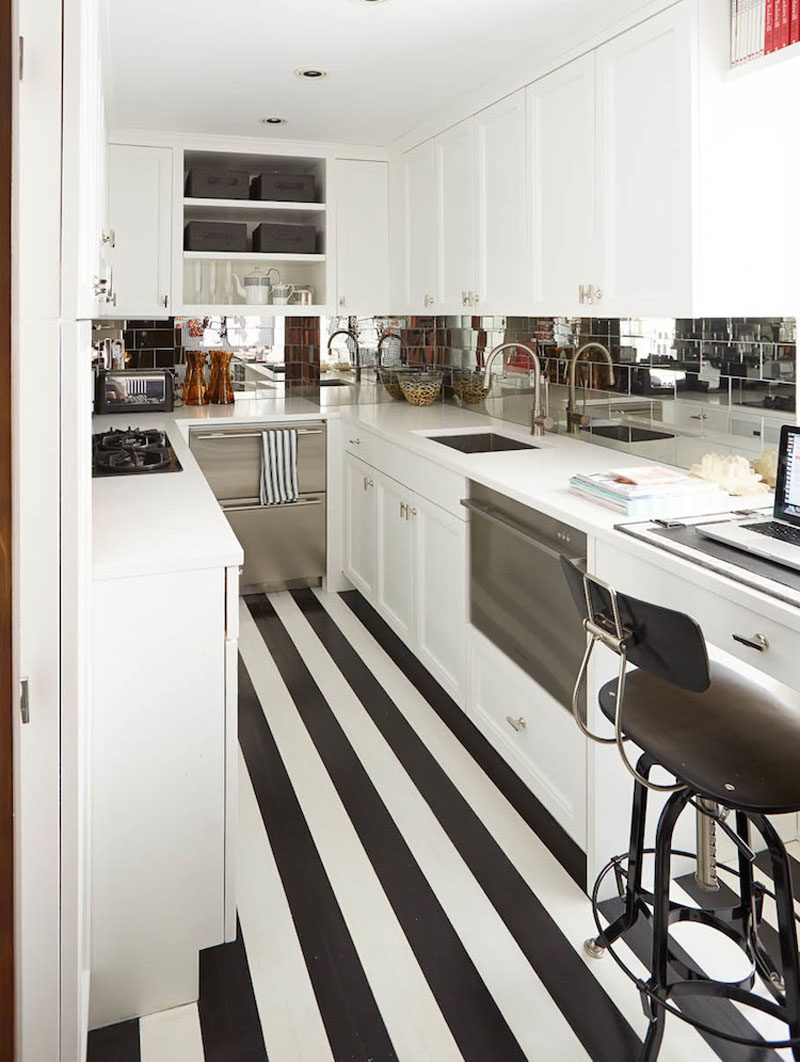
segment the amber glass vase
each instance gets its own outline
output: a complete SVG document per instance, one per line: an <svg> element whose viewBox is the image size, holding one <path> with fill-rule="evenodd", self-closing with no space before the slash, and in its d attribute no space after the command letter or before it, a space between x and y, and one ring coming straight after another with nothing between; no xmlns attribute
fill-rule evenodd
<svg viewBox="0 0 800 1062"><path fill-rule="evenodd" d="M191 406L199 406L208 404L209 400L205 379L206 352L197 350L187 352L188 364L188 374L184 389L184 404Z"/></svg>
<svg viewBox="0 0 800 1062"><path fill-rule="evenodd" d="M211 350L210 354L211 364L211 371L208 392L208 401L213 404L232 404L234 400L234 394L231 376L231 368L232 352L221 350Z"/></svg>

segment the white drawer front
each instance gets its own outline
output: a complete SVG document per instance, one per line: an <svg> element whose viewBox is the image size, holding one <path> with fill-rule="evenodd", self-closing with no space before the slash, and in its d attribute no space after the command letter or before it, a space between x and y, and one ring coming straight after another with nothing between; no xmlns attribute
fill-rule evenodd
<svg viewBox="0 0 800 1062"><path fill-rule="evenodd" d="M708 643L719 648L745 663L762 670L786 685L800 690L800 637L797 632L759 611L696 584L681 576L676 576L620 549L598 541L595 556L595 573L622 592L686 613L698 622Z"/></svg>
<svg viewBox="0 0 800 1062"><path fill-rule="evenodd" d="M468 631L469 686L468 691L468 708L476 723L550 813L580 846L586 846L585 796L586 774L586 741L570 714L477 630L470 626Z"/></svg>

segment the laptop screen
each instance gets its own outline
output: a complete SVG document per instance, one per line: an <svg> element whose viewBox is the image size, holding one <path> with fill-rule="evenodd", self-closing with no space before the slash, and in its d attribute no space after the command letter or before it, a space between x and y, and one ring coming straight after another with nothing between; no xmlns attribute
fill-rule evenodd
<svg viewBox="0 0 800 1062"><path fill-rule="evenodd" d="M774 516L800 527L800 426L784 425L781 430L774 508Z"/></svg>

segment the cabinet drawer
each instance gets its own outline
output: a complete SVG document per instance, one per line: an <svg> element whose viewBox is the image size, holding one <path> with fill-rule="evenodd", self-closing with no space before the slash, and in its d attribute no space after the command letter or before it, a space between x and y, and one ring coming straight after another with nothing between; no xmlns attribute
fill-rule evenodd
<svg viewBox="0 0 800 1062"><path fill-rule="evenodd" d="M581 847L585 845L586 742L569 712L474 628L468 627L468 705L475 722L550 813Z"/></svg>
<svg viewBox="0 0 800 1062"><path fill-rule="evenodd" d="M800 656L797 652L798 632L753 607L749 607L673 574L604 543L597 543L595 569L599 576L621 591L688 614L698 622L708 643L721 649L743 662L759 669L791 687L800 690Z"/></svg>
<svg viewBox="0 0 800 1062"><path fill-rule="evenodd" d="M343 426L345 451L372 465L375 464L375 453L380 441L373 435L353 425L345 423Z"/></svg>

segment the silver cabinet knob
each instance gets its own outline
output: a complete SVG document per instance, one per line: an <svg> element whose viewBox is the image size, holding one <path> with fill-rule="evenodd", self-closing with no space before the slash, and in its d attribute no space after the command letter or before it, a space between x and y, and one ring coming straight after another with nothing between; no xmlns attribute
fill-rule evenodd
<svg viewBox="0 0 800 1062"><path fill-rule="evenodd" d="M522 716L515 718L511 716L507 716L506 719L507 723L518 733L527 728L527 722L526 718Z"/></svg>
<svg viewBox="0 0 800 1062"><path fill-rule="evenodd" d="M344 296L343 296L339 298L339 302L338 303L340 307L344 307L346 304L346 300Z"/></svg>
<svg viewBox="0 0 800 1062"><path fill-rule="evenodd" d="M427 309L432 306L434 302L433 295L427 294L424 297L424 305Z"/></svg>
<svg viewBox="0 0 800 1062"><path fill-rule="evenodd" d="M769 640L762 634L756 633L750 639L736 634L732 634L733 641L760 652L766 652L769 648Z"/></svg>
<svg viewBox="0 0 800 1062"><path fill-rule="evenodd" d="M406 518L408 519L417 516L417 511L414 507L407 505L406 508Z"/></svg>
<svg viewBox="0 0 800 1062"><path fill-rule="evenodd" d="M351 445L360 445L361 441L359 437L354 439L352 438L348 440Z"/></svg>

